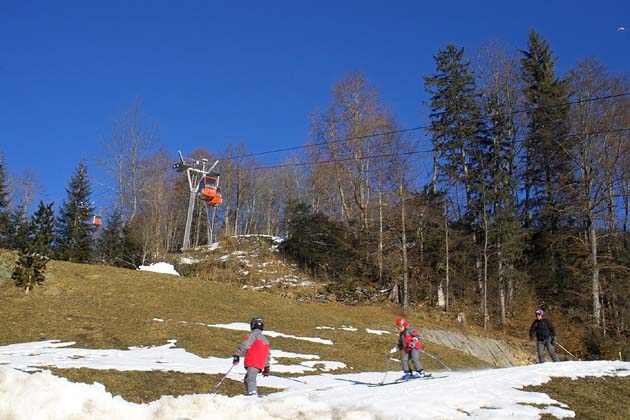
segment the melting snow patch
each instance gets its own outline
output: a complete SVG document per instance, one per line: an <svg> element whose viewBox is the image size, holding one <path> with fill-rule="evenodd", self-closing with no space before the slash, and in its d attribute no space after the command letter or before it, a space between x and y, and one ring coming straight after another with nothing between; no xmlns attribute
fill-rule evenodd
<svg viewBox="0 0 630 420"><path fill-rule="evenodd" d="M375 330L366 328L366 332L368 333L377 335L390 334L390 332L389 331L379 330Z"/></svg>
<svg viewBox="0 0 630 420"><path fill-rule="evenodd" d="M511 418L525 420L539 419L544 412L559 417L576 416L568 407L563 407L544 393L523 391L518 388L547 382L551 377L619 375L628 375L630 363L614 361L550 363L512 368L479 370L460 372L442 372L432 381L414 381L397 384L387 381L390 386L377 386L384 380L383 372L369 372L338 375L326 374L295 378L274 377L260 378L258 385L285 387L284 391L253 400L249 397L241 396L230 398L219 395L189 395L178 397L165 396L149 404L130 403L119 397L113 397L102 385L73 383L47 372L28 374L6 367L0 367L0 418L16 420L102 419L167 420L186 418L198 420L244 419L288 419L299 418L304 420L327 419L349 420L404 419L426 418L431 419L478 419ZM230 358L222 360L223 368L231 363ZM230 374L231 379L236 379L237 374ZM410 411L409 401L414 401Z"/></svg>
<svg viewBox="0 0 630 420"><path fill-rule="evenodd" d="M350 331L354 332L358 330L357 328L351 326L347 326L343 325L340 328L341 330Z"/></svg>
<svg viewBox="0 0 630 420"><path fill-rule="evenodd" d="M272 349L271 352L271 356L277 358L300 358L309 360L318 359L319 359L319 355L306 354L302 354Z"/></svg>
<svg viewBox="0 0 630 420"><path fill-rule="evenodd" d="M300 364L308 367L315 368L321 365L320 370L325 372L338 369L343 369L347 365L341 362L331 361L322 361L318 360L316 361L311 361L301 362Z"/></svg>
<svg viewBox="0 0 630 420"><path fill-rule="evenodd" d="M156 273L170 274L179 276L179 273L174 269L173 265L163 262L155 263L148 266L139 266L139 270L143 271L158 272Z"/></svg>
<svg viewBox="0 0 630 420"><path fill-rule="evenodd" d="M271 337L280 337L289 338L306 341L324 344L333 345L333 343L331 340L323 339L315 337L301 337L277 332L265 330L264 335ZM208 324L209 327L222 328L234 330L245 331L250 331L250 327L249 324L243 323L233 323L229 324Z"/></svg>

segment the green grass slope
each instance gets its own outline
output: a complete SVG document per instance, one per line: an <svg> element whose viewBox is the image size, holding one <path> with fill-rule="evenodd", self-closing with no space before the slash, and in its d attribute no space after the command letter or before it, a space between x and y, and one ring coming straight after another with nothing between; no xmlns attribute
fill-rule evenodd
<svg viewBox="0 0 630 420"><path fill-rule="evenodd" d="M4 280L0 285L0 345L43 340L76 341L76 347L106 349L112 348L125 349L131 346L162 345L174 338L179 346L202 357L231 357L240 342L243 332L209 327L200 324L247 322L254 315L265 316L267 329L299 336L317 336L334 341L333 346L285 338L272 338L272 347L296 353L318 354L324 360L341 361L349 367L345 371L379 371L385 368L385 356L396 340L396 335L379 335L339 330L315 330L317 326L353 326L362 331L366 328L394 331L393 325L396 318L403 315L417 328L456 329L455 325L441 315L421 311L403 312L395 306L379 305L350 306L332 302L300 302L279 291L256 291L234 282L229 283L108 267L51 261L48 266L46 282L27 295L6 278L12 255L0 252L0 263L4 268ZM163 395L178 395L210 392L221 375L188 374L177 372L123 372L111 370L50 368L54 374L79 382L104 384L109 391L130 401L147 402L158 399ZM628 389L626 378L597 380L597 399L581 405L580 392L587 393L593 384L588 379L575 381L555 380L537 389L570 405L578 414L577 418L621 418L618 413L627 413ZM440 358L453 369L488 367L483 362L468 355L426 341L425 348ZM227 395L242 394L243 384L228 379L220 389L220 393ZM436 370L442 368L431 359L423 358L427 370ZM208 273L207 278L221 278L218 273ZM276 390L260 388L261 395ZM618 405L612 410L605 408L613 402ZM166 322L155 322L153 318L160 318Z"/></svg>
<svg viewBox="0 0 630 420"><path fill-rule="evenodd" d="M0 345L43 340L76 341L76 347L102 349L112 348L123 349L133 346L163 345L170 339L177 339L177 346L202 357L230 357L242 340L242 332L209 327L196 324L247 322L254 315L266 317L266 329L299 336L316 336L334 341L333 346L279 337L272 339L272 346L289 352L317 354L324 360L340 361L348 365L348 371L384 370L386 351L395 344L396 336L358 333L341 330L315 330L317 326L369 328L394 331L394 320L404 313L395 307L367 306L349 306L337 303L306 303L283 297L282 293L256 291L236 285L142 271L134 271L105 266L83 265L51 260L48 266L46 282L27 295L8 281L0 289ZM219 379L219 375L191 375L179 373L98 371L87 369L54 369L55 374L84 382L100 381L111 391L133 401L149 401L166 394L173 395L208 392ZM453 369L487 366L472 356L425 342L427 350L439 357ZM412 324L419 328L433 322L423 313L405 313ZM220 390L229 395L242 393L242 385L228 381ZM429 371L441 368L428 358L424 363ZM160 318L166 322L155 322L153 318Z"/></svg>

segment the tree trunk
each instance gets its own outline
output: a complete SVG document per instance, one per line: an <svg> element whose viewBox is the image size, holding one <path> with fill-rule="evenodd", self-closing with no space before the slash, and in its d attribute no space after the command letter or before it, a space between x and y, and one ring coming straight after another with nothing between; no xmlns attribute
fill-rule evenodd
<svg viewBox="0 0 630 420"><path fill-rule="evenodd" d="M406 233L406 222L405 207L404 190L403 183L401 180L399 188L401 204L401 232L403 273L403 307L408 309L409 303L409 285L408 262L407 252Z"/></svg>
<svg viewBox="0 0 630 420"><path fill-rule="evenodd" d="M599 269L597 257L597 244L596 229L592 214L591 214L588 221L589 225L590 247L590 253L592 269L592 303L593 305L592 310L593 320L595 325L601 325L601 315L600 288Z"/></svg>
<svg viewBox="0 0 630 420"><path fill-rule="evenodd" d="M438 304L440 304L440 300L439 295L442 294L443 298L442 297L443 302L442 305L445 311L448 311L449 303L450 268L449 239L448 211L447 205L445 200L444 218L445 236L445 285L446 289L444 292L443 287L441 282L438 290Z"/></svg>
<svg viewBox="0 0 630 420"><path fill-rule="evenodd" d="M379 221L378 249L378 274L379 284L382 283L383 277L383 209L382 190L379 186L378 197Z"/></svg>

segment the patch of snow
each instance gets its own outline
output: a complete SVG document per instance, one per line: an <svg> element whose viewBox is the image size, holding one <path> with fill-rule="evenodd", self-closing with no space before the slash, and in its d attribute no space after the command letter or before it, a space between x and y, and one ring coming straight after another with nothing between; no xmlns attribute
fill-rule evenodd
<svg viewBox="0 0 630 420"><path fill-rule="evenodd" d="M163 262L155 263L146 266L139 266L139 270L143 271L147 271L159 273L175 275L179 276L179 274L174 268L172 264L167 263Z"/></svg>
<svg viewBox="0 0 630 420"><path fill-rule="evenodd" d="M197 259L186 257L182 257L181 256L180 261L181 264L190 265L201 262Z"/></svg>
<svg viewBox="0 0 630 420"><path fill-rule="evenodd" d="M278 358L298 358L310 360L317 359L321 358L317 355L305 354L294 353L292 352L288 352L280 350L272 349L271 352L271 357Z"/></svg>
<svg viewBox="0 0 630 420"><path fill-rule="evenodd" d="M175 347L177 340L168 340L168 344L160 346L142 347L130 347L126 350L112 349L85 349L72 347L75 342L60 342L56 340L43 341L0 346L0 364L24 371L38 371L45 367L72 368L113 369L121 371L174 371L188 373L196 373L215 374L224 373L233 361L231 357L225 358L213 357L203 358L188 352L184 349ZM282 364L274 360L271 366L274 371L290 373L302 373L312 371L310 367L299 364ZM292 356L284 356L282 351L273 349L272 355L279 354L279 358L285 357L298 358L309 360L320 356L286 353ZM245 373L243 368L242 373L235 370L232 377L243 379Z"/></svg>
<svg viewBox="0 0 630 420"><path fill-rule="evenodd" d="M459 419L484 420L500 418L511 418L523 420L538 419L544 412L559 417L576 416L568 407L563 407L544 393L524 391L518 388L545 383L553 377L574 377L611 375L626 376L630 373L630 362L599 361L594 362L570 362L541 364L512 368L479 370L460 372L440 372L434 379L427 381L419 380L380 387L379 382L391 383L400 372L370 372L335 375L329 373L295 378L268 377L259 379L258 385L285 387L284 391L253 400L249 397L241 396L230 398L219 395L189 395L178 397L166 396L149 404L130 403L107 392L103 385L74 383L54 376L49 372L28 374L9 367L0 367L0 418L16 420L102 419L167 420L186 418L199 420L220 419L248 420L253 419L288 419L299 418L304 420L327 419L351 420L404 419ZM226 367L232 362L227 358Z"/></svg>
<svg viewBox="0 0 630 420"><path fill-rule="evenodd" d="M324 366L319 369L325 372L333 370L346 368L346 364L341 362L331 361L324 361L319 360L315 361L311 361L303 362L300 364L308 367L315 368L320 365Z"/></svg>
<svg viewBox="0 0 630 420"><path fill-rule="evenodd" d="M265 330L264 335L271 337L280 337L289 338L324 344L333 345L333 343L331 340L323 339L315 337L302 337L291 335L286 334L273 331ZM246 331L250 331L250 326L246 323L237 323L225 324L208 324L209 327L222 328L233 330Z"/></svg>
<svg viewBox="0 0 630 420"><path fill-rule="evenodd" d="M367 328L365 329L367 333L378 335L389 334L391 333L389 331L379 330L375 330Z"/></svg>

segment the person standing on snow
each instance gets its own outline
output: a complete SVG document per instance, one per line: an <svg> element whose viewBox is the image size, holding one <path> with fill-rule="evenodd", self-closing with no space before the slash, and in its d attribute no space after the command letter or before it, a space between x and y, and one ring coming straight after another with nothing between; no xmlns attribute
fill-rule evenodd
<svg viewBox="0 0 630 420"><path fill-rule="evenodd" d="M264 320L259 317L253 317L250 322L251 331L246 335L239 348L235 353L233 357L233 365L238 365L241 357L245 356L244 364L246 371L244 382L246 390L246 395L257 396L257 391L256 376L262 371L263 376L269 376L270 370L270 345L269 341L262 333L264 326Z"/></svg>
<svg viewBox="0 0 630 420"><path fill-rule="evenodd" d="M397 345L389 351L393 354L404 349L404 353L402 357L402 369L404 373L403 377L400 379L410 379L414 377L412 371L409 367L410 358L415 369L418 373L417 377L422 378L427 376L419 359L419 353L422 349L421 338L420 332L410 326L404 318L400 318L395 322L400 332Z"/></svg>
<svg viewBox="0 0 630 420"><path fill-rule="evenodd" d="M554 351L554 347L557 339L555 330L550 320L544 318L544 312L541 308L535 312L536 318L531 325L529 333L530 341L536 336L537 342L537 352L539 363L545 363L545 356L544 354L545 348L554 362L558 362L559 358Z"/></svg>

